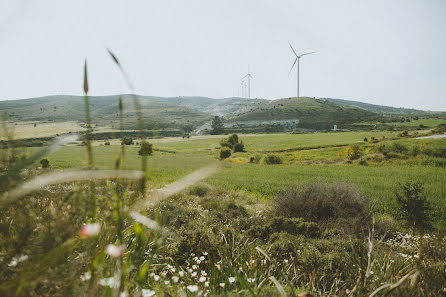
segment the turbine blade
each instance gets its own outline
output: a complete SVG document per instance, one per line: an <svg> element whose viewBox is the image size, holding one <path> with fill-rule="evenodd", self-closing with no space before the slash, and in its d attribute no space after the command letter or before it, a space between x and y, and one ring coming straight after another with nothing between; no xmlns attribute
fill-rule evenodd
<svg viewBox="0 0 446 297"><path fill-rule="evenodd" d="M298 56L296 52L290 43L291 42L288 42L290 47L291 47L292 50L295 55Z"/></svg>
<svg viewBox="0 0 446 297"><path fill-rule="evenodd" d="M309 55L317 52L315 51L307 53L300 55L300 57L301 57L305 55Z"/></svg>
<svg viewBox="0 0 446 297"><path fill-rule="evenodd" d="M294 67L298 59L297 57L294 62L295 63L293 63L288 75L290 75L290 74Z"/></svg>

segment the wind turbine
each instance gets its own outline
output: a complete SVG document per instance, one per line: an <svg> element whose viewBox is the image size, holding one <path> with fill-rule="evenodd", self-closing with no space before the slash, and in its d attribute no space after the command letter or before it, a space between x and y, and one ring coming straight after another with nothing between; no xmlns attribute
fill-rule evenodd
<svg viewBox="0 0 446 297"><path fill-rule="evenodd" d="M241 79L243 82L247 77L248 85L248 98L250 98L250 80L253 78L251 74L250 73L250 69L248 65L248 73L243 77Z"/></svg>
<svg viewBox="0 0 446 297"><path fill-rule="evenodd" d="M290 43L289 44L293 52L296 57L289 72L289 74L290 74L294 67L297 61L297 98L301 97L300 96L299 84L300 66L300 58L306 55L311 55L309 54L317 53L315 51L306 53L299 55L296 52Z"/></svg>

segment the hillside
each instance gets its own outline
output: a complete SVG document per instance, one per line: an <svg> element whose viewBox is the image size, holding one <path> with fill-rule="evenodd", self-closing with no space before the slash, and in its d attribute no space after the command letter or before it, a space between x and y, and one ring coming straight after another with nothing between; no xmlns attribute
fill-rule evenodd
<svg viewBox="0 0 446 297"><path fill-rule="evenodd" d="M213 115L225 116L228 127L233 127L236 123L245 121L275 121L298 120L298 128L323 129L332 128L335 123L340 128L344 125L355 123L372 122L379 119L383 115L398 117L407 114L428 114L428 112L412 109L390 107L340 99L288 98L271 101L263 99L230 98L216 99L205 97L166 97L144 96L136 95L140 102L147 129L182 129L186 127L198 127L209 122ZM73 121L83 123L85 119L84 96L77 96L59 95L19 100L0 101L0 112L7 112L10 120L18 122L30 121L53 122L62 122ZM119 121L118 98L123 97L125 129L136 129L136 112L133 106L133 95L112 95L110 96L90 96L90 102L92 121L98 126L110 128L119 128ZM251 128L258 125L250 122Z"/></svg>
<svg viewBox="0 0 446 297"><path fill-rule="evenodd" d="M0 102L0 111L8 113L9 119L19 121L51 121L55 122L66 121L78 121L83 122L85 118L84 96L48 96L44 97ZM148 129L157 128L180 127L186 125L197 125L209 119L209 115L198 110L179 105L172 104L154 97L137 96L140 102L144 119ZM91 115L93 123L102 126L115 127L119 127L119 112L118 105L119 95L111 96L90 96L90 103ZM136 112L133 105L133 99L131 95L121 95L123 100L124 112L124 121L127 128L136 128Z"/></svg>
<svg viewBox="0 0 446 297"><path fill-rule="evenodd" d="M356 101L340 99L324 98L320 98L320 99L332 102L338 104L348 106L353 106L377 113L384 114L394 115L411 114L423 114L427 113L426 111L414 109L406 108L401 108L403 107L398 108L386 106L367 103Z"/></svg>
<svg viewBox="0 0 446 297"><path fill-rule="evenodd" d="M260 107L228 119L229 122L252 121L264 121L299 120L299 127L303 128L322 129L332 128L334 124L339 125L373 120L379 117L376 113L357 107L336 104L325 100L315 99L306 97L302 98L289 98L272 101Z"/></svg>

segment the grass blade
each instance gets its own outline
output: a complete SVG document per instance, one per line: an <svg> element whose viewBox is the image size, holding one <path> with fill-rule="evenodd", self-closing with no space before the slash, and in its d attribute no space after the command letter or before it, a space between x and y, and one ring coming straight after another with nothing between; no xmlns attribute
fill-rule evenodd
<svg viewBox="0 0 446 297"><path fill-rule="evenodd" d="M76 170L74 171L54 172L36 177L15 188L8 192L4 193L0 200L0 208L5 206L8 204L13 202L19 198L42 188L43 187L63 183L79 181L85 181L111 179L116 179L118 178L123 179L138 180L143 177L143 173L140 171L107 170L100 170L96 171L90 170Z"/></svg>
<svg viewBox="0 0 446 297"><path fill-rule="evenodd" d="M285 297L287 297L287 295L284 289L278 281L274 276L270 276L269 279L273 282L277 289L280 295L280 296Z"/></svg>

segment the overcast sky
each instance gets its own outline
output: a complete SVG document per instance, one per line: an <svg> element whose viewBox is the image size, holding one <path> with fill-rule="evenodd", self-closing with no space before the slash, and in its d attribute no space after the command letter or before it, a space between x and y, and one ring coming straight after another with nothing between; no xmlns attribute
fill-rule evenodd
<svg viewBox="0 0 446 297"><path fill-rule="evenodd" d="M103 95L129 92L117 69L105 52L105 48L110 47L121 60L136 88L138 94L160 96L204 96L220 98L240 95L240 78L246 74L250 65L254 79L251 86L251 97L273 99L296 96L296 72L288 73L294 58L287 41L300 53L316 50L318 53L301 58L301 96L341 98L379 104L446 111L446 1L442 0L338 0L334 1L308 0L91 0L0 0L0 100L25 98L57 94L81 95L83 59L88 58L91 95Z"/></svg>

